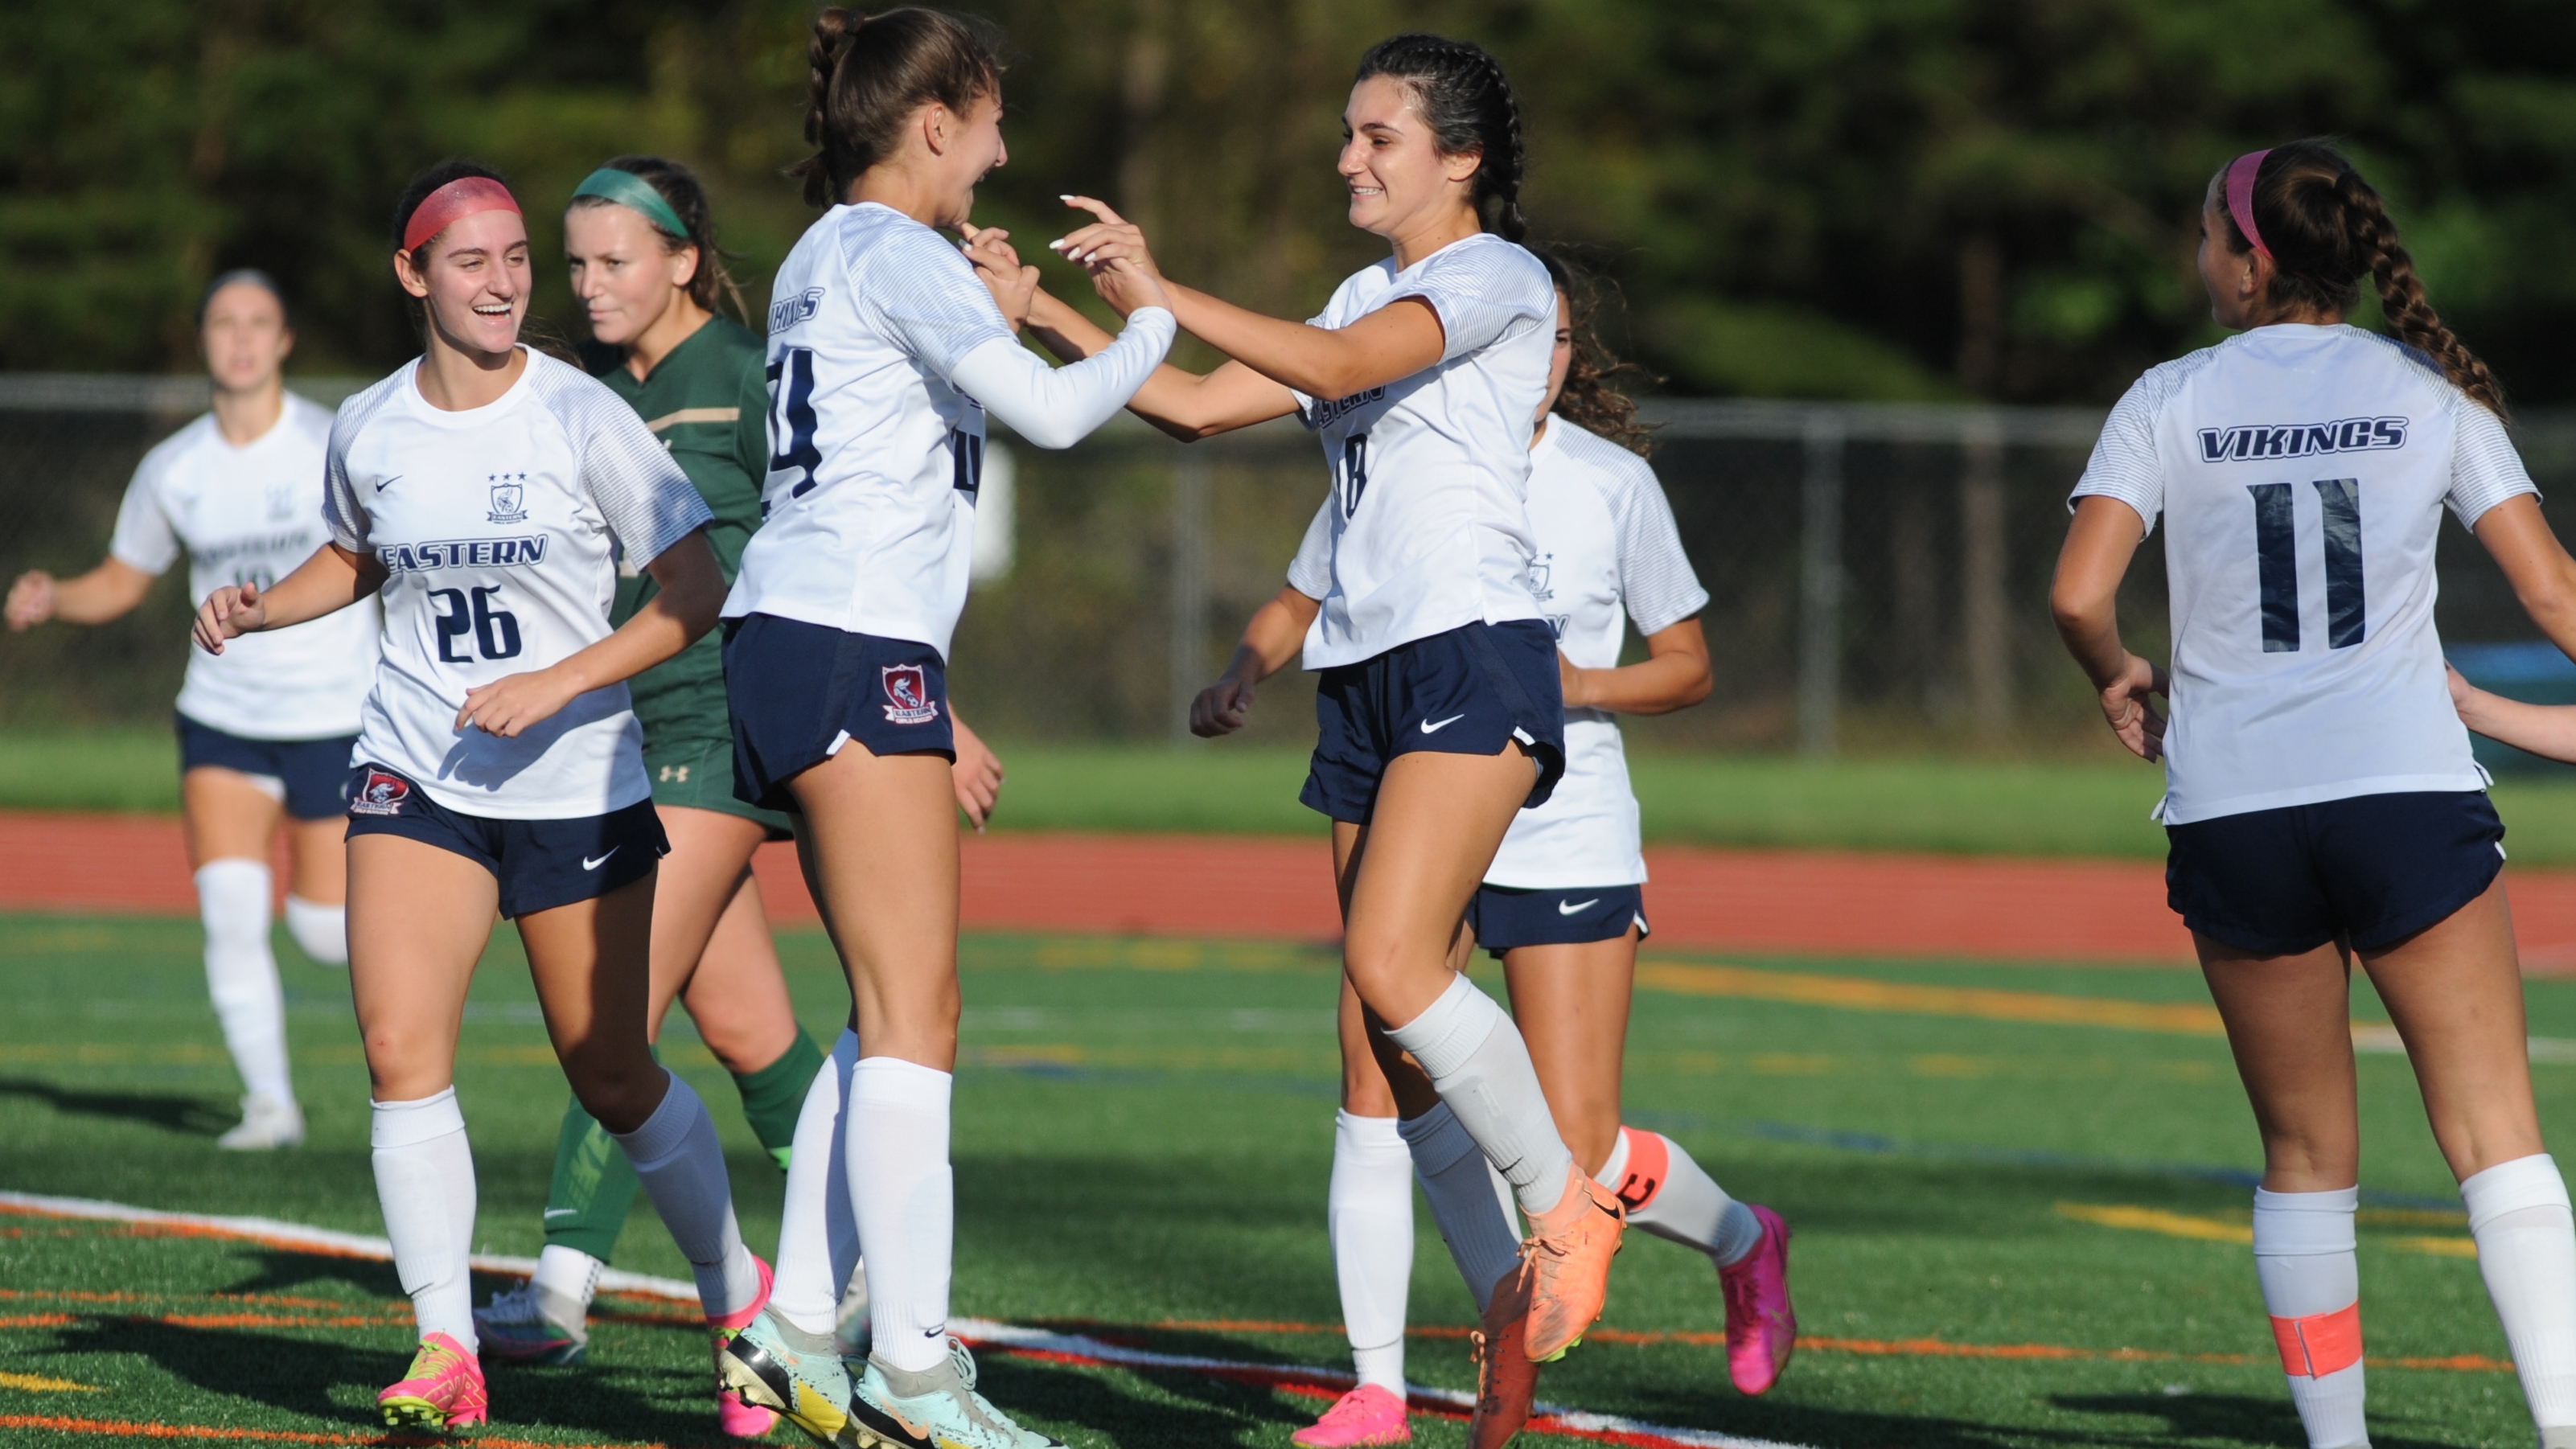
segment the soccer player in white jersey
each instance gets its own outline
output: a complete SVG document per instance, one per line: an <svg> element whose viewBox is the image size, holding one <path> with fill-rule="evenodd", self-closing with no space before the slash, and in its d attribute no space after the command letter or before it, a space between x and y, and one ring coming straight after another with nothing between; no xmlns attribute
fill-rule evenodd
<svg viewBox="0 0 2576 1449"><path fill-rule="evenodd" d="M1344 1010L1412 1056L1532 1220L1512 1294L1530 1361L1562 1354L1599 1315L1624 1221L1618 1198L1583 1171L1562 1138L1519 1030L1450 961L1451 938L1516 815L1547 800L1565 768L1564 710L1557 647L1530 578L1537 554L1523 501L1535 422L1547 393L1556 297L1546 268L1518 244L1523 154L1516 101L1499 63L1474 44L1414 33L1381 42L1362 58L1343 118L1347 139L1339 159L1352 223L1389 241L1392 257L1350 276L1310 323L1271 319L1167 282L1182 326L1234 359L1203 378L1167 366L1137 395L1135 410L1185 441L1295 413L1320 438L1332 476L1321 600L1287 587L1258 615L1221 679L1193 705L1193 729L1212 736L1241 726L1259 681L1276 668L1259 641L1302 636L1304 666L1319 671L1319 741L1301 799L1330 818L1346 925ZM1070 199L1101 219L1052 245L1090 268L1154 265L1140 231L1094 200ZM1073 309L1051 299L1031 319L1052 348L1086 353L1102 339Z"/></svg>
<svg viewBox="0 0 2576 1449"><path fill-rule="evenodd" d="M1174 320L1153 277L1129 266L1107 283L1131 316L1123 337L1091 361L1052 370L1016 340L1036 272L1014 266L993 291L943 230L965 230L981 177L1004 161L999 62L974 26L944 12L908 8L865 17L833 7L817 17L809 48L807 201L828 208L791 250L775 277L767 321L770 451L761 512L723 612L737 795L756 806L793 812L801 858L851 985L855 1026L808 1098L792 1151L777 1303L723 1351L724 1373L750 1403L780 1411L825 1441L854 1435L918 1449L1023 1449L1052 1442L1019 1426L976 1393L972 1355L947 1332L954 1224L949 1142L959 991L955 965L959 866L944 666L967 585L987 409L1036 446L1065 448L1117 413L1169 350ZM864 1258L873 1347L860 1374L845 1372L832 1337L855 1245L823 1219L831 1195L811 1187L837 1161Z"/></svg>
<svg viewBox="0 0 2576 1449"><path fill-rule="evenodd" d="M369 603L253 642L222 657L193 653L177 703L184 828L199 898L210 996L230 1054L245 1086L242 1121L217 1139L224 1149L269 1149L301 1143L305 1125L291 1085L279 971L271 950L271 840L284 822L292 865L284 912L290 933L309 958L328 967L346 964L343 789L377 652L377 610ZM324 539L322 467L331 414L285 389L281 369L295 342L283 295L266 273L242 269L216 277L201 302L200 340L213 386L213 408L147 452L125 493L106 561L71 580L31 571L15 581L6 603L8 624L19 631L49 619L99 625L139 606L154 579L187 553L193 600L225 584L274 582L311 555Z"/></svg>
<svg viewBox="0 0 2576 1449"><path fill-rule="evenodd" d="M464 999L496 914L516 922L555 1050L582 1105L617 1137L694 1272L711 1330L727 1337L766 1301L768 1272L741 1243L713 1121L691 1088L652 1060L645 1035L654 872L666 841L655 814L624 680L676 654L713 624L724 584L704 536L708 507L631 407L584 372L519 344L532 279L525 225L509 190L487 168L450 160L415 177L395 208L393 269L423 326L424 355L342 404L325 464L330 540L285 580L217 589L199 610L195 636L206 650L382 597L384 658L366 702L348 811L352 987L371 1077L373 1168L398 1274L414 1305L421 1343L408 1372L377 1399L388 1426L462 1427L488 1416L469 1293L476 1178L452 1074ZM662 586L622 627L609 625L620 553Z"/></svg>
<svg viewBox="0 0 2576 1449"><path fill-rule="evenodd" d="M1796 1330L1785 1277L1788 1230L1772 1210L1732 1200L1676 1142L1620 1123L1621 1075L1637 948L1646 931L1638 803L1629 785L1617 714L1662 714L1697 703L1710 691L1709 660L1697 613L1706 604L1634 419L1635 405L1603 381L1618 366L1591 329L1594 297L1564 261L1541 253L1557 286L1558 317L1548 391L1527 485L1531 529L1539 551L1532 584L1557 641L1567 703L1565 776L1547 803L1516 818L1472 903L1457 943L1459 965L1479 946L1504 961L1515 1020L1527 1041L1560 1133L1593 1178L1619 1195L1631 1225L1706 1253L1722 1286L1731 1378L1748 1395L1768 1391L1791 1355ZM1403 1334L1413 1251L1412 1186L1418 1173L1455 1262L1487 1322L1476 1338L1479 1397L1469 1431L1470 1449L1498 1449L1528 1417L1538 1371L1511 1339L1509 1299L1494 1292L1515 1265L1510 1196L1411 1060L1377 1050L1349 1013L1342 1018L1344 1102L1337 1118L1327 1220L1359 1384L1292 1440L1310 1449L1408 1443ZM1327 521L1319 517L1290 571L1290 588L1314 601L1330 590ZM1284 611L1254 643L1270 670L1284 666L1297 645ZM1633 620L1650 657L1620 667L1625 620Z"/></svg>
<svg viewBox="0 0 2576 1449"><path fill-rule="evenodd" d="M2354 1224L2360 1147L2348 1001L2349 964L2358 956L2405 1041L2438 1145L2459 1182L2479 1260L2544 1447L2576 1446L2576 1234L2561 1173L2545 1151L2529 1079L2523 998L2501 871L2504 833L2448 694L2434 619L2435 547L2445 506L2484 543L2546 635L2576 653L2576 565L2552 535L2505 429L2498 383L2435 314L2375 190L2329 146L2309 140L2239 157L2213 177L2202 209L2199 269L2217 322L2241 335L2148 371L2113 410L2080 483L2051 601L2062 638L2096 685L2108 724L2132 752L2166 764L2169 901L2189 926L2262 1134L2266 1168L2252 1208L2255 1265L2293 1399L2314 1449L2367 1443ZM2127 650L2117 627L2115 594L2135 548L2162 515L2173 619L2170 674ZM2373 279L2395 340L2344 325L2364 274Z"/></svg>

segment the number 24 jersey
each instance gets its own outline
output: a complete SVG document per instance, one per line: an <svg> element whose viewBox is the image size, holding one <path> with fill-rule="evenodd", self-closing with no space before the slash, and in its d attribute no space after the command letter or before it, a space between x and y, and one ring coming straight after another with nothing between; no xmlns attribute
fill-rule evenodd
<svg viewBox="0 0 2576 1449"><path fill-rule="evenodd" d="M2164 743L2168 790L2157 817L2171 824L2370 794L2483 789L2485 783L2449 698L2434 617L2436 543L2445 504L2468 526L2506 499L2536 491L2496 416L2451 385L2427 359L2383 337L2346 326L2265 326L2148 371L2114 408L2074 495L2119 498L2151 527L2164 514L2171 615L2171 724Z"/></svg>
<svg viewBox="0 0 2576 1449"><path fill-rule="evenodd" d="M531 351L522 375L501 398L482 407L454 412L434 408L418 393L416 361L344 403L333 427L326 468L326 516L336 543L383 566L384 655L363 715L357 756L402 771L443 806L472 815L512 820L593 817L649 797L637 726L624 682L585 692L554 716L510 739L454 725L468 689L550 666L609 635L619 552L639 569L711 519L702 497L628 404L580 370Z"/></svg>

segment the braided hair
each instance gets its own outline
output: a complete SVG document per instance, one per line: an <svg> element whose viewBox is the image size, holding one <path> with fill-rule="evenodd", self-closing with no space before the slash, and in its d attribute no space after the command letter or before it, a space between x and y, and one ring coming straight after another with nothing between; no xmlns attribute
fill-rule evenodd
<svg viewBox="0 0 2576 1449"><path fill-rule="evenodd" d="M1602 341L1593 325L1602 300L1602 285L1588 272L1550 247L1530 247L1547 271L1569 307L1566 323L1573 344L1565 382L1552 411L1560 418L1643 456L1652 456L1652 428L1637 421L1637 401L1610 385L1610 379L1623 372L1643 370L1616 357Z"/></svg>
<svg viewBox="0 0 2576 1449"><path fill-rule="evenodd" d="M695 304L711 314L721 313L727 299L738 319L749 322L749 314L740 287L723 262L728 253L718 247L709 198L695 173L683 163L663 157L631 155L609 159L603 166L638 176L660 194L687 229L686 237L671 237L656 228L669 252L691 247L699 252L699 263L686 290ZM617 205L605 196L576 196L569 205L575 210Z"/></svg>
<svg viewBox="0 0 2576 1449"><path fill-rule="evenodd" d="M998 95L1003 65L998 37L978 22L942 11L908 6L871 15L832 5L816 16L809 40L809 106L803 133L817 153L787 169L788 175L802 178L806 203L825 207L843 200L851 183L894 152L906 120L922 106L935 102L962 116L981 96Z"/></svg>
<svg viewBox="0 0 2576 1449"><path fill-rule="evenodd" d="M1383 75L1404 85L1411 93L1441 155L1481 157L1474 179L1473 202L1483 229L1518 243L1527 227L1518 199L1527 164L1516 96L1499 62L1479 45L1424 33L1407 33L1382 41L1365 53L1353 84Z"/></svg>
<svg viewBox="0 0 2576 1449"><path fill-rule="evenodd" d="M2443 322L2434 309L2378 193L2330 142L2312 138L2273 148L2256 169L2252 198L2254 224L2276 264L2268 295L2279 305L2342 313L2357 302L2359 276L2373 277L2387 322L2399 339L2431 359L2454 386L2501 417L2506 415L2505 393L2492 372ZM2251 244L2223 204L2216 205L2229 251L2239 256L2251 252ZM2223 194L2224 168L2211 182L2213 198Z"/></svg>

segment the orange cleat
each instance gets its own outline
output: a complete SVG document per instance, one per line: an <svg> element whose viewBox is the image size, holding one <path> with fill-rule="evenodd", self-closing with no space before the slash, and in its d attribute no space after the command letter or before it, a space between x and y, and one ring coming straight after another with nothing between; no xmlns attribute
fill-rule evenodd
<svg viewBox="0 0 2576 1449"><path fill-rule="evenodd" d="M1477 1395L1469 1427L1469 1449L1501 1449L1522 1429L1531 1411L1539 1369L1525 1351L1525 1335L1530 1309L1528 1268L1523 1264L1495 1285L1479 1330L1472 1337L1472 1349L1477 1375Z"/></svg>
<svg viewBox="0 0 2576 1449"><path fill-rule="evenodd" d="M1624 1206L1614 1193L1571 1164L1565 1189L1557 1204L1543 1214L1531 1215L1531 1234L1522 1247L1522 1277L1527 1283L1528 1303L1523 1350L1530 1362L1550 1362L1575 1345L1603 1311L1611 1262L1620 1248L1624 1229Z"/></svg>

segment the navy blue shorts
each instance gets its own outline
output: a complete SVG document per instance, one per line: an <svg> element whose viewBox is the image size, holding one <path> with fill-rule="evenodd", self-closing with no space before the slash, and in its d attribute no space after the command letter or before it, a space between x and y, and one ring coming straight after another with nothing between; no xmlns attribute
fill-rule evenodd
<svg viewBox="0 0 2576 1449"><path fill-rule="evenodd" d="M253 739L227 733L180 714L175 716L183 772L201 767L214 767L279 781L283 787L283 802L289 817L313 822L339 816L346 807L345 793L356 736L286 741Z"/></svg>
<svg viewBox="0 0 2576 1449"><path fill-rule="evenodd" d="M2167 873L2169 903L2191 929L2246 951L2264 955L2297 955L2339 939L2355 951L2376 953L2440 922L2487 891L2504 862L2504 827L2483 791L2388 793L2251 812L2167 827L2170 846Z"/></svg>
<svg viewBox="0 0 2576 1449"><path fill-rule="evenodd" d="M447 809L400 772L367 762L349 771L349 837L382 834L417 840L475 861L493 874L499 886L499 912L506 920L602 896L650 875L670 846L650 798L594 817L524 820L477 816Z"/></svg>
<svg viewBox="0 0 2576 1449"><path fill-rule="evenodd" d="M856 633L770 615L755 614L727 622L723 653L732 736L736 798L778 812L798 809L786 783L856 741L877 756L931 751L955 760L942 657L927 644Z"/></svg>
<svg viewBox="0 0 2576 1449"><path fill-rule="evenodd" d="M1509 949L1532 945L1579 944L1618 939L1634 926L1641 941L1651 930L1643 911L1641 886L1634 884L1576 889L1527 889L1488 885L1481 885L1470 902L1466 919L1478 945L1500 960Z"/></svg>
<svg viewBox="0 0 2576 1449"><path fill-rule="evenodd" d="M1530 620L1490 625L1474 623L1398 646L1362 662L1322 670L1316 706L1320 735L1299 800L1336 821L1369 822L1386 765L1401 754L1418 751L1495 756L1518 741L1540 764L1537 778L1523 809L1546 802L1564 771L1563 705L1556 639L1546 623Z"/></svg>

